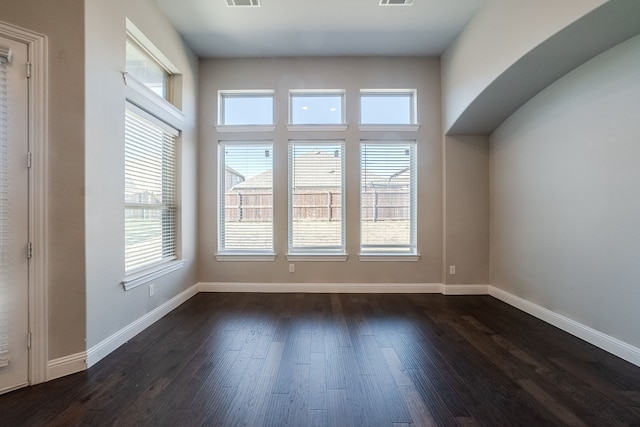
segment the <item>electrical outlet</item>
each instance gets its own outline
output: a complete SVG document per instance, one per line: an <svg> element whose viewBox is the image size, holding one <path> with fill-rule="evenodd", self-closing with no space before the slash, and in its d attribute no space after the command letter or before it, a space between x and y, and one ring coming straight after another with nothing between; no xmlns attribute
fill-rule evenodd
<svg viewBox="0 0 640 427"><path fill-rule="evenodd" d="M295 271L295 264L289 264L289 273L294 273Z"/></svg>
<svg viewBox="0 0 640 427"><path fill-rule="evenodd" d="M149 297L152 297L154 295L155 291L154 284L149 284L148 287Z"/></svg>
<svg viewBox="0 0 640 427"><path fill-rule="evenodd" d="M454 265L450 266L449 267L449 274L451 275L455 275L456 273L456 266Z"/></svg>

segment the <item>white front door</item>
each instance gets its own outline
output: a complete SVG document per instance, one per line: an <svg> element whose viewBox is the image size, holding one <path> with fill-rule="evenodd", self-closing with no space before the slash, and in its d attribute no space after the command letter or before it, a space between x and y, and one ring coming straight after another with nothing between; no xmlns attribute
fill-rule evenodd
<svg viewBox="0 0 640 427"><path fill-rule="evenodd" d="M29 321L28 311L29 303L29 223L28 114L27 45L7 38L0 37L0 393L28 385L29 363L28 343Z"/></svg>

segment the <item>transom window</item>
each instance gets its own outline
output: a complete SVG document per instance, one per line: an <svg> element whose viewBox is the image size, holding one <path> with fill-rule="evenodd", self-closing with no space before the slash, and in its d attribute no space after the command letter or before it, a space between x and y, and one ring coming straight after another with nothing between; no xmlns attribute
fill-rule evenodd
<svg viewBox="0 0 640 427"><path fill-rule="evenodd" d="M399 90L395 91L379 90L362 90L360 96L360 123L366 125L412 125L416 123L416 107L415 90Z"/></svg>
<svg viewBox="0 0 640 427"><path fill-rule="evenodd" d="M289 123L292 125L339 125L345 123L344 108L344 91L340 90L296 91L290 91L290 110Z"/></svg>
<svg viewBox="0 0 640 427"><path fill-rule="evenodd" d="M219 96L219 125L230 126L250 126L273 125L274 121L274 99L272 91L245 92L220 91Z"/></svg>
<svg viewBox="0 0 640 427"><path fill-rule="evenodd" d="M145 49L131 37L127 37L126 46L126 70L129 75L161 97L168 100L169 96L169 82L171 73L167 70Z"/></svg>

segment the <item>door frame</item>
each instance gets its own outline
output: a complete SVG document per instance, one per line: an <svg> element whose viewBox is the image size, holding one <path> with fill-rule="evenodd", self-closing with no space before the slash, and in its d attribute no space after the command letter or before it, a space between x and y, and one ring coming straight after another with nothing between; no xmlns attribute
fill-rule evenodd
<svg viewBox="0 0 640 427"><path fill-rule="evenodd" d="M48 239L47 192L48 102L48 77L47 73L48 55L48 41L46 36L0 21L0 36L11 39L27 45L30 77L28 81L28 148L31 155L31 165L29 173L29 240L32 245L32 256L29 262L28 305L31 340L29 352L29 385L47 381L48 361Z"/></svg>

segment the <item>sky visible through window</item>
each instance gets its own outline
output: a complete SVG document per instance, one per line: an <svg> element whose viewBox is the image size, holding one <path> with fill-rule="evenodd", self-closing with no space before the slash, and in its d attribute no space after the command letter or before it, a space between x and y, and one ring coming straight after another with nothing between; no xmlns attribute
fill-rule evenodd
<svg viewBox="0 0 640 427"><path fill-rule="evenodd" d="M413 124L412 109L412 94L361 94L361 111L360 124L396 124L400 125Z"/></svg>
<svg viewBox="0 0 640 427"><path fill-rule="evenodd" d="M343 96L338 94L334 95L324 94L291 94L291 101L290 123L296 125L302 124L306 125L317 124L343 124L342 106Z"/></svg>
<svg viewBox="0 0 640 427"><path fill-rule="evenodd" d="M221 125L272 125L274 121L273 112L273 95L267 95L262 96L258 95L250 96L238 95L223 95L223 116L221 119Z"/></svg>

